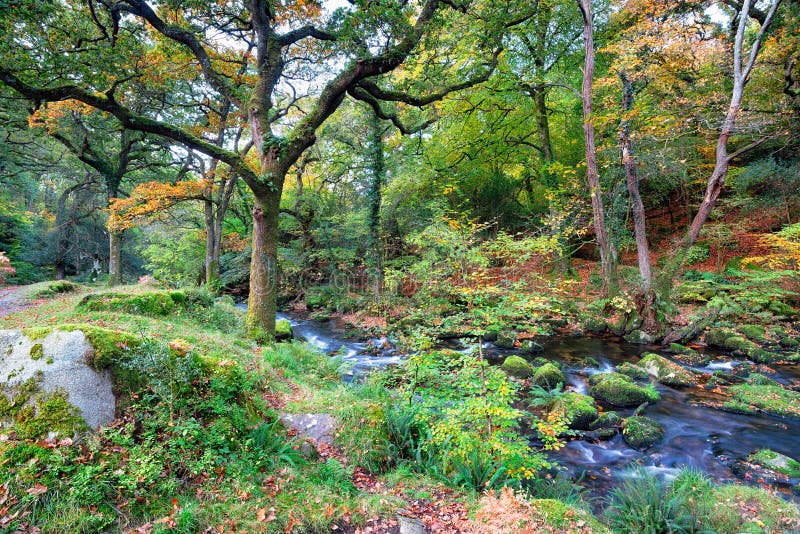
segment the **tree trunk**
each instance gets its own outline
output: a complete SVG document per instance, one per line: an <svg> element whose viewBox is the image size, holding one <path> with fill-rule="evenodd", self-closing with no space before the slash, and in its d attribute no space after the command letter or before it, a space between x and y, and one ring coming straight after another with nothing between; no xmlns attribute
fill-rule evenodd
<svg viewBox="0 0 800 534"><path fill-rule="evenodd" d="M623 70L620 74L622 86L622 110L623 114L620 126L620 137L621 155L624 168L634 222L634 229L640 278L640 289L635 299L639 313L643 320L643 329L652 332L657 330L659 326L655 308L655 296L652 289L652 274L650 262L650 256L646 230L646 219L644 206L639 192L637 170L637 165L633 155L631 136L631 126L628 114L632 108L634 95L631 82Z"/></svg>
<svg viewBox="0 0 800 534"><path fill-rule="evenodd" d="M595 55L593 41L593 23L591 5L591 0L578 0L584 20L584 40L586 53L585 58L582 94L586 162L587 170L587 180L590 191L593 213L593 224L600 254L603 285L602 291L604 296L612 296L616 294L617 290L616 268L614 262L614 255L611 247L606 225L600 180L596 157L595 136L592 99L593 93L593 79L595 64L594 59Z"/></svg>
<svg viewBox="0 0 800 534"><path fill-rule="evenodd" d="M269 341L274 337L277 307L277 254L279 206L281 193L277 191L256 194L253 210L253 228L248 307L246 322L248 334L259 342Z"/></svg>
<svg viewBox="0 0 800 534"><path fill-rule="evenodd" d="M772 20L781 0L774 0L763 23L753 43L746 64L743 60L743 42L751 4L751 0L744 0L742 6L737 14L738 24L734 45L733 72L733 85L729 107L721 126L715 152L715 166L709 179L703 200L685 236L673 254L663 274L662 287L667 293L671 290L672 280L682 265L689 250L696 241L724 186L731 156L727 152L729 138L733 131L740 110L745 87L761 46L763 37Z"/></svg>
<svg viewBox="0 0 800 534"><path fill-rule="evenodd" d="M204 214L206 235L205 258L205 283L210 290L215 291L219 285L219 256L215 254L216 245L218 241L217 230L217 226L214 215L214 208L212 200L204 200Z"/></svg>
<svg viewBox="0 0 800 534"><path fill-rule="evenodd" d="M383 249L381 235L381 211L382 187L385 177L385 165L382 136L382 125L380 120L373 112L371 119L372 169L369 196L370 209L369 216L369 230L370 240L369 247L371 258L371 266L374 297L376 301L380 300L383 283L383 263L382 259Z"/></svg>
<svg viewBox="0 0 800 534"><path fill-rule="evenodd" d="M122 281L121 264L121 248L122 232L109 231L109 273L108 286L120 285Z"/></svg>

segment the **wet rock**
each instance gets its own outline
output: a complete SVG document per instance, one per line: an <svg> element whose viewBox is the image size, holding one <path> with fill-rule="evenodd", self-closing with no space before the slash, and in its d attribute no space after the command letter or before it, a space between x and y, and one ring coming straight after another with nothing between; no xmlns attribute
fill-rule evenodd
<svg viewBox="0 0 800 534"><path fill-rule="evenodd" d="M583 367L596 369L600 367L600 362L596 359L590 356L586 357L581 360L581 364Z"/></svg>
<svg viewBox="0 0 800 534"><path fill-rule="evenodd" d="M590 430L596 430L602 428L608 428L618 426L621 420L620 416L614 411L610 411L602 414L590 424Z"/></svg>
<svg viewBox="0 0 800 534"><path fill-rule="evenodd" d="M553 408L563 412L570 421L570 428L577 430L588 430L592 422L598 418L598 411L593 398L579 393L570 392L561 396L554 404Z"/></svg>
<svg viewBox="0 0 800 534"><path fill-rule="evenodd" d="M590 395L597 399L610 405L626 407L629 406L637 406L643 403L656 401L660 398L659 393L652 386L644 387L639 386L633 383L632 379L624 375L617 373L601 373L592 377L589 383L594 383L590 388Z"/></svg>
<svg viewBox="0 0 800 534"><path fill-rule="evenodd" d="M509 349L515 347L516 337L516 333L512 330L502 330L497 333L497 338L494 342L495 345L501 348L505 348Z"/></svg>
<svg viewBox="0 0 800 534"><path fill-rule="evenodd" d="M613 438L617 433L619 429L612 427L603 427L592 431L583 432L582 438L589 441L607 441Z"/></svg>
<svg viewBox="0 0 800 534"><path fill-rule="evenodd" d="M748 459L750 463L755 464L787 476L793 479L800 479L800 462L790 457L769 449L762 449L752 454Z"/></svg>
<svg viewBox="0 0 800 534"><path fill-rule="evenodd" d="M628 362L624 362L616 367L616 372L625 375L631 378L637 378L641 379L646 378L649 376L648 372L643 368L635 364Z"/></svg>
<svg viewBox="0 0 800 534"><path fill-rule="evenodd" d="M542 345L533 340L529 339L521 340L521 350L529 354L538 353L542 352L544 349Z"/></svg>
<svg viewBox="0 0 800 534"><path fill-rule="evenodd" d="M601 318L595 317L591 317L586 319L583 325L583 329L588 332L593 333L602 333L606 331L608 327L606 320Z"/></svg>
<svg viewBox="0 0 800 534"><path fill-rule="evenodd" d="M654 353L646 353L643 358L639 361L639 366L646 370L652 376L656 378L660 383L671 386L687 386L695 383L695 378L694 374L680 365Z"/></svg>
<svg viewBox="0 0 800 534"><path fill-rule="evenodd" d="M651 344L655 342L655 337L641 330L634 330L628 334L623 338L630 343L639 344Z"/></svg>
<svg viewBox="0 0 800 534"><path fill-rule="evenodd" d="M276 341L280 341L291 340L293 337L293 331L290 322L286 319L277 319L275 327L275 337Z"/></svg>
<svg viewBox="0 0 800 534"><path fill-rule="evenodd" d="M552 363L548 363L535 370L532 381L532 383L548 390L556 388L560 384L566 383L566 379L562 371Z"/></svg>
<svg viewBox="0 0 800 534"><path fill-rule="evenodd" d="M519 356L511 355L505 359L501 367L509 375L520 378L527 378L533 376L535 369L527 360Z"/></svg>
<svg viewBox="0 0 800 534"><path fill-rule="evenodd" d="M766 341L766 329L763 325L749 324L744 325L740 325L735 329L743 335L748 339L754 341L762 342Z"/></svg>
<svg viewBox="0 0 800 534"><path fill-rule="evenodd" d="M626 419L622 422L622 432L623 438L628 445L637 449L645 449L659 442L663 439L665 432L664 427L658 422L643 416L633 416Z"/></svg>

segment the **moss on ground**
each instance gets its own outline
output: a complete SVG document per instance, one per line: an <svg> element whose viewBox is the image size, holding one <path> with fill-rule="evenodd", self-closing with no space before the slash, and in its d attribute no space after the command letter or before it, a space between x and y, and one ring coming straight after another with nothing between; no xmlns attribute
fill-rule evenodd
<svg viewBox="0 0 800 534"><path fill-rule="evenodd" d="M79 309L94 311L104 311L121 312L153 316L166 316L178 307L187 305L186 293L178 291L169 292L159 291L158 292L136 293L120 293L114 292L96 293L85 296L78 304Z"/></svg>

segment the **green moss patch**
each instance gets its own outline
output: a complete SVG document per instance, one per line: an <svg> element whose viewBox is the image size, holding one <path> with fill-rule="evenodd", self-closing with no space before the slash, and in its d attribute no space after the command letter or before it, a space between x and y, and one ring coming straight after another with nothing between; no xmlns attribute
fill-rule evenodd
<svg viewBox="0 0 800 534"><path fill-rule="evenodd" d="M749 456L748 462L765 467L772 470L785 475L791 478L800 478L800 462L782 454L776 452L769 449L761 449Z"/></svg>
<svg viewBox="0 0 800 534"><path fill-rule="evenodd" d="M501 367L509 375L520 378L528 378L534 375L535 369L533 365L523 358L512 354L505 359Z"/></svg>
<svg viewBox="0 0 800 534"><path fill-rule="evenodd" d="M632 447L638 449L645 449L659 442L663 439L665 432L664 427L658 422L643 416L632 416L622 421L622 432L625 442Z"/></svg>
<svg viewBox="0 0 800 534"><path fill-rule="evenodd" d="M290 340L293 339L293 331L291 325L289 321L285 319L277 319L275 326L275 337L276 341Z"/></svg>
<svg viewBox="0 0 800 534"><path fill-rule="evenodd" d="M183 308L194 302L199 303L203 301L195 299L190 302L186 292L178 291L171 292L121 293L110 292L91 294L84 297L78 304L78 309L93 311L104 311L121 312L151 316L166 316L178 308Z"/></svg>
<svg viewBox="0 0 800 534"><path fill-rule="evenodd" d="M129 333L107 329L87 324L70 324L68 325L60 325L55 329L66 332L82 331L93 348L93 354L89 355L87 363L97 370L107 369L114 363L124 357L126 350L142 343L140 338Z"/></svg>
<svg viewBox="0 0 800 534"><path fill-rule="evenodd" d="M787 390L779 386L770 385L739 384L730 387L727 392L733 397L723 405L726 409L747 413L753 413L760 411L773 415L800 419L800 393Z"/></svg>
<svg viewBox="0 0 800 534"><path fill-rule="evenodd" d="M71 293L76 291L82 286L65 280L60 280L58 281L52 282L42 289L37 291L33 295L34 298L46 298L55 296L60 294Z"/></svg>
<svg viewBox="0 0 800 534"><path fill-rule="evenodd" d="M535 370L532 380L533 384L537 385L546 389L554 389L560 384L564 384L566 381L565 377L561 370L552 363L548 363Z"/></svg>
<svg viewBox="0 0 800 534"><path fill-rule="evenodd" d="M596 399L611 405L620 406L636 406L646 402L653 402L658 400L660 396L656 389L651 385L644 387L636 385L629 377L616 373L601 373L592 377L593 384L590 388L590 395Z"/></svg>
<svg viewBox="0 0 800 534"><path fill-rule="evenodd" d="M649 376L647 371L638 365L628 362L624 362L616 367L616 372L632 378L636 378L643 379Z"/></svg>
<svg viewBox="0 0 800 534"><path fill-rule="evenodd" d="M52 328L46 327L32 327L21 329L22 333L32 341L35 341L46 338L52 332Z"/></svg>
<svg viewBox="0 0 800 534"><path fill-rule="evenodd" d="M655 377L660 383L671 386L687 386L695 383L695 375L683 367L663 357L653 353L646 353L639 362L639 366L646 370L649 374Z"/></svg>
<svg viewBox="0 0 800 534"><path fill-rule="evenodd" d="M598 410L592 397L574 392L569 392L559 397L554 404L554 408L562 411L570 422L570 428L578 430L588 430L591 424L598 416Z"/></svg>
<svg viewBox="0 0 800 534"><path fill-rule="evenodd" d="M42 343L35 343L30 350L30 356L32 360L37 360L41 359L44 355L44 351Z"/></svg>

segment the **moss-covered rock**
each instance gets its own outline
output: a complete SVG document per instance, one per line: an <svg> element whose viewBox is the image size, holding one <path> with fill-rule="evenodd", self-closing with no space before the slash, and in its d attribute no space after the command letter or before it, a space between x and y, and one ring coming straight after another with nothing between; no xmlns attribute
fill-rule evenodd
<svg viewBox="0 0 800 534"><path fill-rule="evenodd" d="M569 392L559 397L554 403L553 408L563 413L570 422L570 428L578 430L588 430L592 421L596 420L598 416L598 410L592 397L574 392Z"/></svg>
<svg viewBox="0 0 800 534"><path fill-rule="evenodd" d="M605 319L597 317L589 317L584 321L583 326L583 330L592 333L603 333L607 331L608 325Z"/></svg>
<svg viewBox="0 0 800 534"><path fill-rule="evenodd" d="M600 362L596 358L589 356L582 358L580 363L583 367L596 369L600 367Z"/></svg>
<svg viewBox="0 0 800 534"><path fill-rule="evenodd" d="M655 337L641 330L634 330L624 336L625 340L631 343L638 344L651 344L655 342Z"/></svg>
<svg viewBox="0 0 800 534"><path fill-rule="evenodd" d="M603 428L609 428L614 427L620 424L621 419L617 412L613 411L609 411L602 414L590 423L590 429L595 430Z"/></svg>
<svg viewBox="0 0 800 534"><path fill-rule="evenodd" d="M766 341L766 329L763 325L751 324L744 325L739 325L736 329L739 333L743 334L747 339L754 341L762 342Z"/></svg>
<svg viewBox="0 0 800 534"><path fill-rule="evenodd" d="M642 387L635 384L632 379L624 375L617 373L601 373L592 377L593 384L590 388L590 395L596 399L611 405L618 406L636 406L646 402L653 402L658 400L660 396L656 389L651 385L646 387Z"/></svg>
<svg viewBox="0 0 800 534"><path fill-rule="evenodd" d="M643 379L649 376L647 371L638 365L628 362L624 362L617 366L616 371L617 372L632 378L636 378Z"/></svg>
<svg viewBox="0 0 800 534"><path fill-rule="evenodd" d="M761 466L795 479L800 478L800 462L789 457L769 449L761 449L750 455L748 459L748 462Z"/></svg>
<svg viewBox="0 0 800 534"><path fill-rule="evenodd" d="M629 446L638 449L645 449L659 442L663 439L665 432L664 427L658 422L643 416L632 416L622 421L622 434L625 441Z"/></svg>
<svg viewBox="0 0 800 534"><path fill-rule="evenodd" d="M275 327L275 335L276 341L280 341L289 340L293 339L293 331L290 322L286 319L277 319Z"/></svg>
<svg viewBox="0 0 800 534"><path fill-rule="evenodd" d="M552 363L548 363L535 370L532 381L534 384L546 389L554 389L560 384L564 384L566 380L564 375L558 367Z"/></svg>
<svg viewBox="0 0 800 534"><path fill-rule="evenodd" d="M520 378L527 378L533 376L535 369L527 360L519 356L511 355L505 359L501 367L509 375Z"/></svg>
<svg viewBox="0 0 800 534"><path fill-rule="evenodd" d="M724 328L712 328L707 330L704 338L707 345L723 348L727 348L726 341L729 338L736 336L736 332L732 330Z"/></svg>
<svg viewBox="0 0 800 534"><path fill-rule="evenodd" d="M749 384L761 386L772 386L781 387L781 385L777 382L760 373L753 373L748 376L746 382Z"/></svg>
<svg viewBox="0 0 800 534"><path fill-rule="evenodd" d="M506 329L497 332L497 337L494 343L496 346L509 349L514 347L516 342L516 331Z"/></svg>
<svg viewBox="0 0 800 534"><path fill-rule="evenodd" d="M66 332L82 331L93 348L93 352L86 355L88 364L96 370L101 370L109 368L114 364L124 360L128 349L133 348L141 344L141 338L126 332L107 329L88 324L69 324L56 326L55 330Z"/></svg>
<svg viewBox="0 0 800 534"><path fill-rule="evenodd" d="M755 413L759 411L774 415L800 419L800 393L787 390L779 386L769 385L737 384L727 389L732 398L724 404L725 409L745 413Z"/></svg>
<svg viewBox="0 0 800 534"><path fill-rule="evenodd" d="M772 332L773 337L777 338L781 347L788 348L795 348L800 347L800 340L794 335L790 333L785 328L781 327L775 327Z"/></svg>
<svg viewBox="0 0 800 534"><path fill-rule="evenodd" d="M686 386L694 384L696 382L694 374L681 366L663 357L653 353L646 353L639 362L639 366L646 370L652 376L656 378L660 383L671 386Z"/></svg>
<svg viewBox="0 0 800 534"><path fill-rule="evenodd" d="M521 341L521 347L520 345L521 350L525 352L530 354L539 353L544 350L543 346L535 341L530 339L525 339Z"/></svg>
<svg viewBox="0 0 800 534"><path fill-rule="evenodd" d="M56 392L38 398L34 404L23 407L15 417L14 426L19 437L23 439L42 439L55 434L62 437L71 437L77 433L88 430L88 426L80 415L80 411L67 400L67 395L63 392Z"/></svg>

